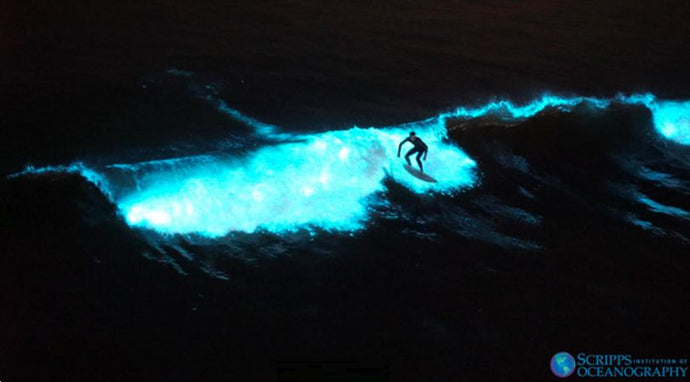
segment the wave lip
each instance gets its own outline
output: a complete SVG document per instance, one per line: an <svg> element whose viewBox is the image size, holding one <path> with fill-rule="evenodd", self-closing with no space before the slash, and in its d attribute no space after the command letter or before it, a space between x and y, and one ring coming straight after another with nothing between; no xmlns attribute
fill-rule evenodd
<svg viewBox="0 0 690 382"><path fill-rule="evenodd" d="M518 105L506 100L493 101L482 106L473 108L467 107L460 107L450 112L441 114L436 118L443 120L456 118L465 119L471 119L491 115L495 115L508 120L524 120L544 111L548 108L556 108L562 111L569 111L579 105L587 105L597 109L606 109L615 103L627 105L641 105L649 109L652 114L654 126L657 132L665 138L683 145L690 145L690 101L678 101L660 100L650 93L626 95L620 94L612 98L580 97L563 97L551 95L545 95L525 105Z"/></svg>

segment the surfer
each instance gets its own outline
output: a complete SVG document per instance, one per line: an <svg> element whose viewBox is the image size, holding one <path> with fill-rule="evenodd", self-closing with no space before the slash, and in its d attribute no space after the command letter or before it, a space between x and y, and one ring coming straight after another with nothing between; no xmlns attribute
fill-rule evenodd
<svg viewBox="0 0 690 382"><path fill-rule="evenodd" d="M421 139L417 137L414 131L398 145L399 147L397 156L400 157L400 152L402 147L404 143L409 142L415 146L410 150L409 150L405 156L405 159L408 165L411 166L410 160L409 158L412 154L417 153L416 160L422 173L424 172L422 162L420 158L424 155L423 159L426 160L427 153L428 147Z"/></svg>

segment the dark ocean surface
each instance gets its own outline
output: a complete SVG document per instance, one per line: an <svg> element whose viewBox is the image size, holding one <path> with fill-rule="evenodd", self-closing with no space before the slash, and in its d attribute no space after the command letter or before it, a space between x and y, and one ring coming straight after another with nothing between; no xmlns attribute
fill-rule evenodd
<svg viewBox="0 0 690 382"><path fill-rule="evenodd" d="M685 142L664 137L648 104L615 101L600 109L586 103L547 108L522 119L490 114L442 119L443 141L429 148L430 167L446 147L461 150L477 165L465 185L419 192L386 167L385 177L371 176L356 230L305 222L287 230L266 224L206 235L193 229L208 226L219 216L211 214L190 230L164 233L134 225L126 195L157 196L159 184L177 184L204 171L231 170L263 151L274 168L289 157L280 147L296 147L314 137L329 137L350 150L332 155L357 154L359 134L396 134L397 128L431 132L420 122L461 107L477 107L502 99L523 106L547 94L564 98L651 94L657 100L690 101L690 5L683 1L471 1L219 2L43 2L10 0L0 15L0 351L0 381L287 381L297 373L310 380L395 381L522 381L557 380L548 367L554 353L629 354L637 358L687 358L689 346L690 150ZM330 203L309 205L306 213L349 208L344 194ZM71 172L64 167L14 176L31 164L36 169L74 164L86 166ZM215 193L199 199L219 201L218 213L228 205ZM266 222L290 207L269 211ZM689 129L688 116L678 122Z"/></svg>

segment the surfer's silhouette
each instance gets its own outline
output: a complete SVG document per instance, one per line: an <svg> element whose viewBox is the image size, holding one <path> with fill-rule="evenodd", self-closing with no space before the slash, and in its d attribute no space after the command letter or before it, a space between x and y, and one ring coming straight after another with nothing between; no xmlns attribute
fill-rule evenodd
<svg viewBox="0 0 690 382"><path fill-rule="evenodd" d="M412 154L417 153L416 160L422 173L424 172L422 163L421 158L423 153L423 159L426 160L427 153L428 147L420 138L416 136L414 131L399 144L398 152L397 156L400 157L400 152L402 147L404 143L409 142L415 146L410 150L409 150L405 156L405 159L408 165L411 166L410 160L409 158Z"/></svg>

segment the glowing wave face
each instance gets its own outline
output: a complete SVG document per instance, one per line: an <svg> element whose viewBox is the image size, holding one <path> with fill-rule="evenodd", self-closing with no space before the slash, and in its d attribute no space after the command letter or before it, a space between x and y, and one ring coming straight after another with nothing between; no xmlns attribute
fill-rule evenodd
<svg viewBox="0 0 690 382"><path fill-rule="evenodd" d="M655 129L665 137L681 144L690 144L690 102L657 101L651 93L605 99L586 97L568 98L545 96L526 105L516 105L507 101L498 101L476 108L460 108L423 121L386 128L353 129L306 135L293 135L278 132L278 128L252 119L231 108L223 101L210 95L204 96L226 115L255 128L257 134L275 139L278 143L264 147L242 157L201 156L132 164L115 164L98 171L81 164L28 169L12 176L50 172L77 172L97 186L115 203L129 225L168 234L183 234L194 233L210 237L222 236L232 231L253 232L261 229L273 232L284 232L306 227L316 227L327 230L352 231L362 227L367 218L370 203L384 188L383 181L386 175L414 192L451 193L473 185L476 180L476 163L459 148L447 142L446 122L450 119L468 119L492 115L514 120L528 118L548 108L568 111L581 104L602 110L613 103L645 105L652 112ZM430 146L425 171L437 178L439 183L427 183L413 177L401 168L401 160L396 157L398 145L412 129ZM133 185L121 186L112 173L134 179Z"/></svg>
<svg viewBox="0 0 690 382"><path fill-rule="evenodd" d="M690 145L690 101L682 102L660 101L650 106L653 113L654 124L658 132L666 138L684 145Z"/></svg>
<svg viewBox="0 0 690 382"><path fill-rule="evenodd" d="M139 180L139 188L116 201L129 225L148 228L164 233L197 233L211 237L222 236L231 231L253 232L259 228L274 232L284 232L307 226L316 226L322 229L348 231L359 229L367 217L367 205L375 193L383 190L383 180L387 173L399 182L415 192L450 192L473 185L475 178L475 163L457 147L441 142L442 135L428 129L419 131L431 148L425 168L439 179L438 183L427 183L411 176L401 169L396 154L398 144L408 135L408 130L396 129L354 129L303 136L300 141L265 147L243 158L220 158L216 160L188 158L184 165L146 170L147 176ZM121 169L140 171L143 166L163 166L145 164L117 165Z"/></svg>

